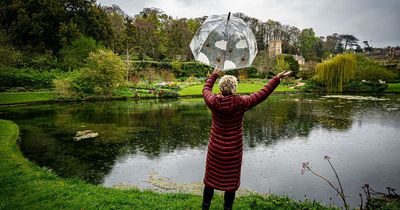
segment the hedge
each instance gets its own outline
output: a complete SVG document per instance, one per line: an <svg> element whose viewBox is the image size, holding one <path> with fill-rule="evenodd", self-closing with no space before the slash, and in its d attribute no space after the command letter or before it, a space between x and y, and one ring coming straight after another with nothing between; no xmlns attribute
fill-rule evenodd
<svg viewBox="0 0 400 210"><path fill-rule="evenodd" d="M34 69L20 69L9 67L0 68L0 88L1 86L0 92L10 88L21 87L29 89L43 89L52 88L53 84L52 83L53 79L54 79L63 73L59 70L55 69L51 70L41 71Z"/></svg>

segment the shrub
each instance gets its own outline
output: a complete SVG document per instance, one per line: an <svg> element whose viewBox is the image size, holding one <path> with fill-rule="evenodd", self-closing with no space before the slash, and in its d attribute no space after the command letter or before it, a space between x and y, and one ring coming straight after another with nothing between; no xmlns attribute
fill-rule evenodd
<svg viewBox="0 0 400 210"><path fill-rule="evenodd" d="M326 87L321 84L313 79L311 79L307 81L303 87L303 90L306 92L324 92L326 91Z"/></svg>
<svg viewBox="0 0 400 210"><path fill-rule="evenodd" d="M111 51L109 50L99 50L99 51L90 53L86 65L82 69L79 78L79 83L84 93L92 93L104 95L112 95L112 91L118 87L126 85L126 75L127 71L126 66L122 59Z"/></svg>
<svg viewBox="0 0 400 210"><path fill-rule="evenodd" d="M141 72L141 73L148 82L150 84L154 82L159 76L155 69L153 68L147 68L147 69Z"/></svg>
<svg viewBox="0 0 400 210"><path fill-rule="evenodd" d="M10 46L6 46L0 45L0 67L22 67L23 65L23 53L17 50Z"/></svg>
<svg viewBox="0 0 400 210"><path fill-rule="evenodd" d="M242 69L236 71L238 71L238 77L239 81L242 81L247 79L248 77L248 72L246 70Z"/></svg>
<svg viewBox="0 0 400 210"><path fill-rule="evenodd" d="M55 90L59 95L64 96L72 96L83 95L84 91L80 83L81 71L77 70L63 74L62 76L61 76L53 80L53 83Z"/></svg>
<svg viewBox="0 0 400 210"><path fill-rule="evenodd" d="M71 96L75 94L75 90L74 92L71 87L71 83L68 80L64 79L57 79L53 80L53 83L55 90L59 95L64 96Z"/></svg>
<svg viewBox="0 0 400 210"><path fill-rule="evenodd" d="M350 81L344 88L346 92L383 92L388 86L388 84L382 83L384 84L377 83L373 83L357 81Z"/></svg>
<svg viewBox="0 0 400 210"><path fill-rule="evenodd" d="M396 73L392 72L381 66L376 62L374 60L370 59L363 55L357 55L356 58L357 62L356 69L356 74L355 78L360 81L365 80L374 83L379 83L379 80L388 81L393 81L397 77Z"/></svg>
<svg viewBox="0 0 400 210"><path fill-rule="evenodd" d="M287 64L288 64L288 69L286 70L289 70L293 72L292 74L296 76L298 74L299 70L299 65L297 61L296 61L292 55L284 55L284 59Z"/></svg>
<svg viewBox="0 0 400 210"><path fill-rule="evenodd" d="M317 62L313 61L311 61L306 63L302 66L302 67L300 71L299 71L297 75L298 77L303 79L306 80L310 79L315 76L316 72L316 68Z"/></svg>
<svg viewBox="0 0 400 210"><path fill-rule="evenodd" d="M165 70L162 70L160 71L161 77L164 81L173 81L175 79L175 75L171 72L167 70L163 69Z"/></svg>

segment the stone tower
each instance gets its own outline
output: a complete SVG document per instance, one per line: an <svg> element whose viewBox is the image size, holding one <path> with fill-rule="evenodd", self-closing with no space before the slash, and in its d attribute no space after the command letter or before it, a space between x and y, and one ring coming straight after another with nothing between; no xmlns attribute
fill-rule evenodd
<svg viewBox="0 0 400 210"><path fill-rule="evenodd" d="M280 40L272 40L274 41L270 41L268 47L268 54L270 57L274 57L282 54L282 41Z"/></svg>

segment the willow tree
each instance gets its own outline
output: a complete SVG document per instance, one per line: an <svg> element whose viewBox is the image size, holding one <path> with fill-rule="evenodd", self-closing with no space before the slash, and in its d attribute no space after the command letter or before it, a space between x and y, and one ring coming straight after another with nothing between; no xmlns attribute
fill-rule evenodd
<svg viewBox="0 0 400 210"><path fill-rule="evenodd" d="M355 77L356 61L354 55L350 54L340 54L331 59L324 61L316 66L316 79L321 83L327 87L327 92L343 92L343 86L349 82L349 81Z"/></svg>

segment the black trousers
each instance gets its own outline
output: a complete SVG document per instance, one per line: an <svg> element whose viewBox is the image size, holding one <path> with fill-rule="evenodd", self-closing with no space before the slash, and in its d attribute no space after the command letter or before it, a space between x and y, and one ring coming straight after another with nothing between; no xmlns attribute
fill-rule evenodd
<svg viewBox="0 0 400 210"><path fill-rule="evenodd" d="M214 193L214 188L211 188L206 186L204 187L203 196L203 209L208 209L211 204L211 201L213 197ZM235 197L235 191L233 192L225 192L224 195L224 209L232 209L233 204Z"/></svg>

